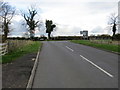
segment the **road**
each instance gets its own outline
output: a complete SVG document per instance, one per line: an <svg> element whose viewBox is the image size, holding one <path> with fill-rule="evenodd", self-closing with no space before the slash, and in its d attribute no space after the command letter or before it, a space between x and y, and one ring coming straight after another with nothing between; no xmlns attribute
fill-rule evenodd
<svg viewBox="0 0 120 90"><path fill-rule="evenodd" d="M46 41L42 43L44 44L43 45L39 58L38 66L36 72L36 73L33 84L33 88L118 88L118 56L119 55L108 52L94 48L88 46L72 43L68 41Z"/></svg>

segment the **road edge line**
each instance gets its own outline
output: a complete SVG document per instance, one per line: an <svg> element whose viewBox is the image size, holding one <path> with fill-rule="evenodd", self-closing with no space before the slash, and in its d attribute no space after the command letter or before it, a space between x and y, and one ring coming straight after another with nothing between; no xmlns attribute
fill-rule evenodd
<svg viewBox="0 0 120 90"><path fill-rule="evenodd" d="M43 43L42 45L41 43L41 47L39 47L36 58L34 64L33 68L32 69L31 74L28 81L26 88L26 90L31 90L32 88L33 83L36 71L38 64L38 60L40 52L42 48Z"/></svg>

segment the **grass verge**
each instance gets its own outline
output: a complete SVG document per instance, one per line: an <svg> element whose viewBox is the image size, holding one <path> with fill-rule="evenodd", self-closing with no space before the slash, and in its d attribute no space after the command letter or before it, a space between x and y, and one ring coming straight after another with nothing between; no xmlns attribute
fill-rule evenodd
<svg viewBox="0 0 120 90"><path fill-rule="evenodd" d="M71 42L85 45L94 47L106 50L114 52L120 53L120 45L116 45L108 44L103 44L90 42L89 40L71 40Z"/></svg>
<svg viewBox="0 0 120 90"><path fill-rule="evenodd" d="M0 60L0 64L1 63L5 64L3 63L9 63L14 60L21 56L26 55L24 54L34 53L38 51L39 47L43 46L42 45L42 43L38 41L32 41L34 42L28 45L26 45L18 49L14 50L14 52L9 53L3 56L2 55L2 60Z"/></svg>

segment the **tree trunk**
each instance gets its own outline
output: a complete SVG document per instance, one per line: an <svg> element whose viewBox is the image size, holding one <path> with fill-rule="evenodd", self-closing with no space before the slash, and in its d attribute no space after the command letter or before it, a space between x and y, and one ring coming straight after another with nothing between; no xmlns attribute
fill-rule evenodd
<svg viewBox="0 0 120 90"><path fill-rule="evenodd" d="M115 36L115 32L113 32L113 38Z"/></svg>
<svg viewBox="0 0 120 90"><path fill-rule="evenodd" d="M52 34L50 33L48 33L48 39L51 39L50 35Z"/></svg>
<svg viewBox="0 0 120 90"><path fill-rule="evenodd" d="M30 30L30 39L32 39L33 41L34 37L34 30Z"/></svg>
<svg viewBox="0 0 120 90"><path fill-rule="evenodd" d="M9 32L8 23L5 23L4 26L4 43L7 39L7 37Z"/></svg>
<svg viewBox="0 0 120 90"><path fill-rule="evenodd" d="M112 40L114 40L114 38L116 31L116 24L115 21L112 29L114 30L112 30L113 32Z"/></svg>
<svg viewBox="0 0 120 90"><path fill-rule="evenodd" d="M112 40L114 40L115 32L113 32Z"/></svg>
<svg viewBox="0 0 120 90"><path fill-rule="evenodd" d="M6 42L8 34L6 31L4 35L4 39Z"/></svg>

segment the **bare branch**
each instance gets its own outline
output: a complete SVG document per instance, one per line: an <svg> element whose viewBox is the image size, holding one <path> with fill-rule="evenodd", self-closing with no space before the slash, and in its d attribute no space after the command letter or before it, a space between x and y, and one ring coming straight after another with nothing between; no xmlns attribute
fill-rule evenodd
<svg viewBox="0 0 120 90"><path fill-rule="evenodd" d="M117 21L118 15L117 15L114 13L112 13L110 17L109 23L111 23L109 24L113 26L112 27L113 37L114 37L115 34L117 29L116 26L117 28ZM112 39L113 39L113 38L112 38Z"/></svg>
<svg viewBox="0 0 120 90"><path fill-rule="evenodd" d="M15 13L15 11L13 11L9 20L7 21L10 22L13 17Z"/></svg>
<svg viewBox="0 0 120 90"><path fill-rule="evenodd" d="M0 15L3 19L3 31L5 38L6 41L9 31L10 33L9 26L10 22L13 17L15 13L15 8L10 5L6 2L0 2L0 9L1 7L0 11Z"/></svg>
<svg viewBox="0 0 120 90"><path fill-rule="evenodd" d="M37 13L37 10L36 10L32 8L30 9L28 9L28 13L26 14L24 14L24 18L26 22L29 27L30 30L29 31L31 35L30 37L33 37L33 32L35 31L35 27L36 28L39 21L35 21L34 18Z"/></svg>

